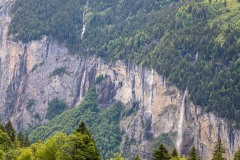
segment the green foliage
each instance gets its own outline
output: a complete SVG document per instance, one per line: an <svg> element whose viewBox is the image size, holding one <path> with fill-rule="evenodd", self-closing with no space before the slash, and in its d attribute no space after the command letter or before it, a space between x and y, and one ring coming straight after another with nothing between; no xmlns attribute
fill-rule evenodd
<svg viewBox="0 0 240 160"><path fill-rule="evenodd" d="M232 160L240 160L240 149L239 147L236 153L235 152L234 159Z"/></svg>
<svg viewBox="0 0 240 160"><path fill-rule="evenodd" d="M63 152L64 153L60 154L60 159L67 159L71 160L80 159L99 160L101 159L96 148L96 146L92 140L88 135L82 134L79 132L69 136L68 140L64 146L63 148Z"/></svg>
<svg viewBox="0 0 240 160"><path fill-rule="evenodd" d="M30 99L30 101L29 99L26 105L26 109L30 112L31 112L33 108L32 108L35 104L36 103L34 99Z"/></svg>
<svg viewBox="0 0 240 160"><path fill-rule="evenodd" d="M1 130L0 131L0 149L1 151L5 151L5 152L10 150L13 146L12 142L8 135L6 134L8 133L6 133Z"/></svg>
<svg viewBox="0 0 240 160"><path fill-rule="evenodd" d="M30 148L26 148L22 150L20 156L19 155L18 160L34 160L32 152Z"/></svg>
<svg viewBox="0 0 240 160"><path fill-rule="evenodd" d="M175 157L171 158L171 160L186 160L186 158L184 157Z"/></svg>
<svg viewBox="0 0 240 160"><path fill-rule="evenodd" d="M171 157L175 157L178 158L179 156L177 149L176 150L175 146L171 154Z"/></svg>
<svg viewBox="0 0 240 160"><path fill-rule="evenodd" d="M23 144L24 147L29 147L30 146L30 142L28 137L27 135L24 139Z"/></svg>
<svg viewBox="0 0 240 160"><path fill-rule="evenodd" d="M155 160L170 160L171 158L168 152L168 151L162 143L158 148L159 149L154 150L152 159Z"/></svg>
<svg viewBox="0 0 240 160"><path fill-rule="evenodd" d="M152 67L160 74L164 75L171 82L175 84L182 90L188 88L189 94L192 101L197 105L204 106L206 111L214 111L220 116L230 119L233 125L238 127L240 120L240 101L238 97L240 93L239 66L237 62L239 58L240 46L240 26L239 28L240 18L239 10L240 4L235 0L229 0L226 6L224 6L224 1L211 3L200 1L190 1L184 2L176 0L155 0L135 1L123 0L119 1L115 0L110 1L100 0L99 1L89 0L86 18L87 22L87 27L83 41L80 36L82 30L83 16L83 9L86 5L86 1L80 0L34 0L30 1L24 0L18 0L12 7L13 19L9 28L9 34L16 40L20 40L24 42L28 42L32 40L39 39L44 35L54 38L60 43L66 44L70 51L75 52L83 51L82 54L95 54L104 58L109 61L121 59L127 62L131 62L145 66Z"/></svg>
<svg viewBox="0 0 240 160"><path fill-rule="evenodd" d="M47 160L75 160L79 159L86 160L99 160L101 159L95 144L93 140L91 139L91 135L86 134L77 132L68 136L64 134L59 132L54 135L48 139L43 143L39 141L33 144L29 147L20 148L20 149L11 150L8 152L1 154L3 152L0 152L0 156L2 155L6 155L6 159L17 160L36 160L34 159L40 160L38 159Z"/></svg>
<svg viewBox="0 0 240 160"><path fill-rule="evenodd" d="M24 137L21 131L20 131L17 136L17 140L19 144L18 146L21 147L25 146L24 145Z"/></svg>
<svg viewBox="0 0 240 160"><path fill-rule="evenodd" d="M0 130L1 130L5 132L5 128L3 124L0 124Z"/></svg>
<svg viewBox="0 0 240 160"><path fill-rule="evenodd" d="M7 152L6 151L5 158L5 159L10 160L17 160L17 159L19 155L19 151L17 150L11 150Z"/></svg>
<svg viewBox="0 0 240 160"><path fill-rule="evenodd" d="M67 104L62 100L58 100L60 99L56 98L52 100L48 103L47 115L46 113L46 118L51 119L55 117L56 115L61 114L66 108L67 110Z"/></svg>
<svg viewBox="0 0 240 160"><path fill-rule="evenodd" d="M103 75L99 76L95 79L95 85L98 84L100 84L104 79Z"/></svg>
<svg viewBox="0 0 240 160"><path fill-rule="evenodd" d="M90 134L84 122L80 122L80 123L77 129L76 128L76 132L78 132L82 134L85 134L90 136Z"/></svg>
<svg viewBox="0 0 240 160"><path fill-rule="evenodd" d="M189 154L189 156L188 160L200 160L200 158L197 154L197 152L194 146L193 146Z"/></svg>
<svg viewBox="0 0 240 160"><path fill-rule="evenodd" d="M60 68L56 68L50 75L50 77L58 76L62 77L64 74L68 73L66 69L66 67L62 67Z"/></svg>
<svg viewBox="0 0 240 160"><path fill-rule="evenodd" d="M41 117L39 113L35 113L34 116L35 119L37 120L41 120Z"/></svg>
<svg viewBox="0 0 240 160"><path fill-rule="evenodd" d="M84 121L89 127L89 131L92 135L92 137L95 141L98 148L101 154L102 158L107 159L111 157L116 153L119 152L119 148L121 141L121 134L119 125L121 116L122 108L122 104L118 102L118 103L114 104L110 109L106 110L100 109L97 104L97 95L95 86L96 84L95 82L91 89L89 89L87 94L84 99L79 106L68 110L50 120L48 124L37 128L30 132L29 137L31 141L35 141L39 139L44 140L53 135L57 131L61 131L68 135L74 132L75 130L79 132L83 132L84 128L85 128L83 123L80 123ZM80 126L78 126L79 122Z"/></svg>
<svg viewBox="0 0 240 160"><path fill-rule="evenodd" d="M113 158L110 158L110 160L125 160L121 155L120 153L116 153Z"/></svg>
<svg viewBox="0 0 240 160"><path fill-rule="evenodd" d="M224 147L220 139L215 146L214 149L214 150L212 154L213 154L213 156L212 160L226 160L226 158L224 158L224 156L225 152L226 152Z"/></svg>
<svg viewBox="0 0 240 160"><path fill-rule="evenodd" d="M67 0L69 1L61 0L35 0L31 1L23 0L17 0L12 9L12 14L14 14L14 19L11 26L9 28L9 33L11 33L14 39L19 40L26 42L39 39L44 35L50 36L56 39L61 43L65 43L69 48L73 48L78 41L79 43L79 39L78 35L82 28L82 8L86 2L82 0Z"/></svg>
<svg viewBox="0 0 240 160"><path fill-rule="evenodd" d="M4 151L0 150L0 160L4 160L5 159L5 155Z"/></svg>
<svg viewBox="0 0 240 160"><path fill-rule="evenodd" d="M137 155L134 159L135 160L141 160L140 156Z"/></svg>
<svg viewBox="0 0 240 160"><path fill-rule="evenodd" d="M14 142L15 141L16 133L13 127L11 122L9 120L5 126L5 130L12 142Z"/></svg>

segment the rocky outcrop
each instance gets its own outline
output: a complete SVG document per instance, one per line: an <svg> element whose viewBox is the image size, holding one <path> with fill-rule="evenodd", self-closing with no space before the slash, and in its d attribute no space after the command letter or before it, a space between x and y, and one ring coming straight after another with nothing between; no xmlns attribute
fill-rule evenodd
<svg viewBox="0 0 240 160"><path fill-rule="evenodd" d="M127 64L120 61L107 63L101 59L94 56L86 57L82 57L78 55L70 55L65 47L46 37L39 41L36 41L26 44L17 43L9 40L7 36L8 26L11 19L8 14L8 9L11 4L11 0L5 0L0 2L0 95L0 114L3 122L11 119L18 130L23 128L48 123L45 117L49 101L55 98L64 100L70 108L74 107L82 101L89 87L98 76L103 75L107 80L99 89L101 93L99 103L104 107L109 107L114 101L120 101L125 104L124 115L121 121L122 138L121 151L126 157L130 157L135 154L139 154L144 159L151 157L153 147L157 141L166 143L170 149L175 145L177 140L180 108L184 105L183 130L181 153L187 154L191 146L195 145L204 160L210 159L213 148L218 139L222 139L227 151L226 156L230 158L236 150L240 141L240 131L234 129L222 119L217 117L210 113L209 114L202 112L200 107L194 106L189 99L183 100L183 92L179 91L175 86L166 82L165 78L151 69L144 68L133 64Z"/></svg>

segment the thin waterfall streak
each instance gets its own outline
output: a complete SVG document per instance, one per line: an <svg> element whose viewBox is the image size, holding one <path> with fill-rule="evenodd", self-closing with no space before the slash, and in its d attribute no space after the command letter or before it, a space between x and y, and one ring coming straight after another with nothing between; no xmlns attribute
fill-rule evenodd
<svg viewBox="0 0 240 160"><path fill-rule="evenodd" d="M187 91L187 89L186 89L183 96L181 107L179 116L178 131L177 144L176 142L178 152L179 152L180 155L181 153L181 148L183 133L183 124L185 109L185 102Z"/></svg>
<svg viewBox="0 0 240 160"><path fill-rule="evenodd" d="M153 90L154 76L154 71L152 68L151 72L152 78L151 76L150 87L150 95L151 93L150 97L149 104L152 105L153 94Z"/></svg>
<svg viewBox="0 0 240 160"><path fill-rule="evenodd" d="M84 37L84 36L86 29L87 21L85 17L86 13L88 9L88 2L87 0L85 7L84 6L83 17L83 23L81 35L81 39L85 38Z"/></svg>
<svg viewBox="0 0 240 160"><path fill-rule="evenodd" d="M84 95L83 94L85 82L86 74L86 70L84 70L84 71L81 82L80 91L80 96L79 94L80 99L81 101Z"/></svg>

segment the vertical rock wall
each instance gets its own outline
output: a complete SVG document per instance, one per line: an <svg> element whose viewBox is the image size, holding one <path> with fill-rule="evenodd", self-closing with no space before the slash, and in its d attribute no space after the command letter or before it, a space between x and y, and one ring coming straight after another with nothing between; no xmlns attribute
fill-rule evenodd
<svg viewBox="0 0 240 160"><path fill-rule="evenodd" d="M70 108L74 107L79 104L84 97L89 87L97 76L102 75L109 80L100 89L102 93L101 102L102 106L107 107L115 101L120 101L125 104L124 115L121 121L122 138L121 151L126 157L130 157L135 154L139 154L144 159L151 157L153 147L156 141L163 142L167 144L170 149L176 144L178 131L179 113L182 105L183 93L177 89L174 85L168 84L163 76L157 74L155 71L131 64L127 64L119 61L112 63L107 63L99 58L93 56L89 57L82 57L78 55L69 55L67 49L52 40L45 37L40 41L35 41L28 44L17 43L9 40L7 36L8 26L11 19L8 15L8 9L11 4L11 0L2 0L0 3L0 102L0 113L2 121L6 121L10 118L14 123L16 129L20 129L43 124L48 121L45 117L49 101L55 98L64 100ZM210 113L208 114L202 112L200 107L194 106L190 100L186 96L183 124L183 129L182 154L188 153L191 146L195 144L203 160L210 159L213 148L218 139L221 138L227 150L226 156L230 159L237 148L240 141L239 137L240 131L234 129L230 126L222 119L217 117ZM55 72L60 70L65 71L58 74ZM30 102L34 102L29 109Z"/></svg>

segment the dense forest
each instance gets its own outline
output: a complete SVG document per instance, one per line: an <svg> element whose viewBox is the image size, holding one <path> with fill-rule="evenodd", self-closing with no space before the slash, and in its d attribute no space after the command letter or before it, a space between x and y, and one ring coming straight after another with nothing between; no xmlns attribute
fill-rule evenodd
<svg viewBox="0 0 240 160"><path fill-rule="evenodd" d="M61 101L56 101L58 100L51 101L49 107L52 109L48 110L47 115L55 115L50 117L48 116L50 120L47 124L39 127L29 129L24 132L28 135L30 141L33 142L40 140L44 141L54 135L58 131L60 131L67 135L71 134L81 121L83 121L88 125L89 129L95 140L96 144L100 151L101 158L108 159L114 156L115 153L120 152L120 144L122 140L121 137L122 134L120 130L120 120L122 113L123 108L123 104L119 102L114 102L110 109L105 109L98 104L98 94L96 91L96 85L101 83L106 79L102 76L98 76L92 86L88 91L84 99L79 106L65 111L61 114L57 115L54 113L59 112L59 108L63 105ZM55 105L57 107L51 107Z"/></svg>
<svg viewBox="0 0 240 160"><path fill-rule="evenodd" d="M62 132L58 132L51 136L43 142L43 141L38 140L31 144L30 143L27 136L24 136L20 131L17 135L10 121L4 126L0 124L0 159L3 160L42 160L98 160L102 159L99 153L99 151L91 134L84 122L80 122L76 129L68 136ZM192 148L187 158L184 156L180 156L175 147L170 154L168 150L164 145L165 144L161 144L153 150L152 156L152 160L201 160L194 146ZM212 153L212 160L222 160L226 159L225 154L226 150L220 139L216 144ZM110 160L124 160L120 153L115 153L114 156L110 157ZM240 157L240 147L235 155L233 160L238 160ZM141 160L141 157L136 154L134 160Z"/></svg>
<svg viewBox="0 0 240 160"><path fill-rule="evenodd" d="M136 63L150 68L154 68L158 73L167 77L168 81L176 85L183 90L188 89L191 100L197 105L204 107L204 111L212 111L217 115L228 119L234 127L240 127L240 60L239 56L240 50L240 4L238 0L211 0L207 1L197 0L128 0L101 0L97 1L93 0L17 0L12 8L12 12L13 18L9 28L9 35L12 39L26 43L35 40L41 39L44 35L48 36L50 40L56 40L60 43L66 45L72 54L81 54L86 56L93 55L97 55L103 58L107 61L111 61L120 59L128 63ZM82 36L84 22L86 22L86 31L83 38Z"/></svg>

